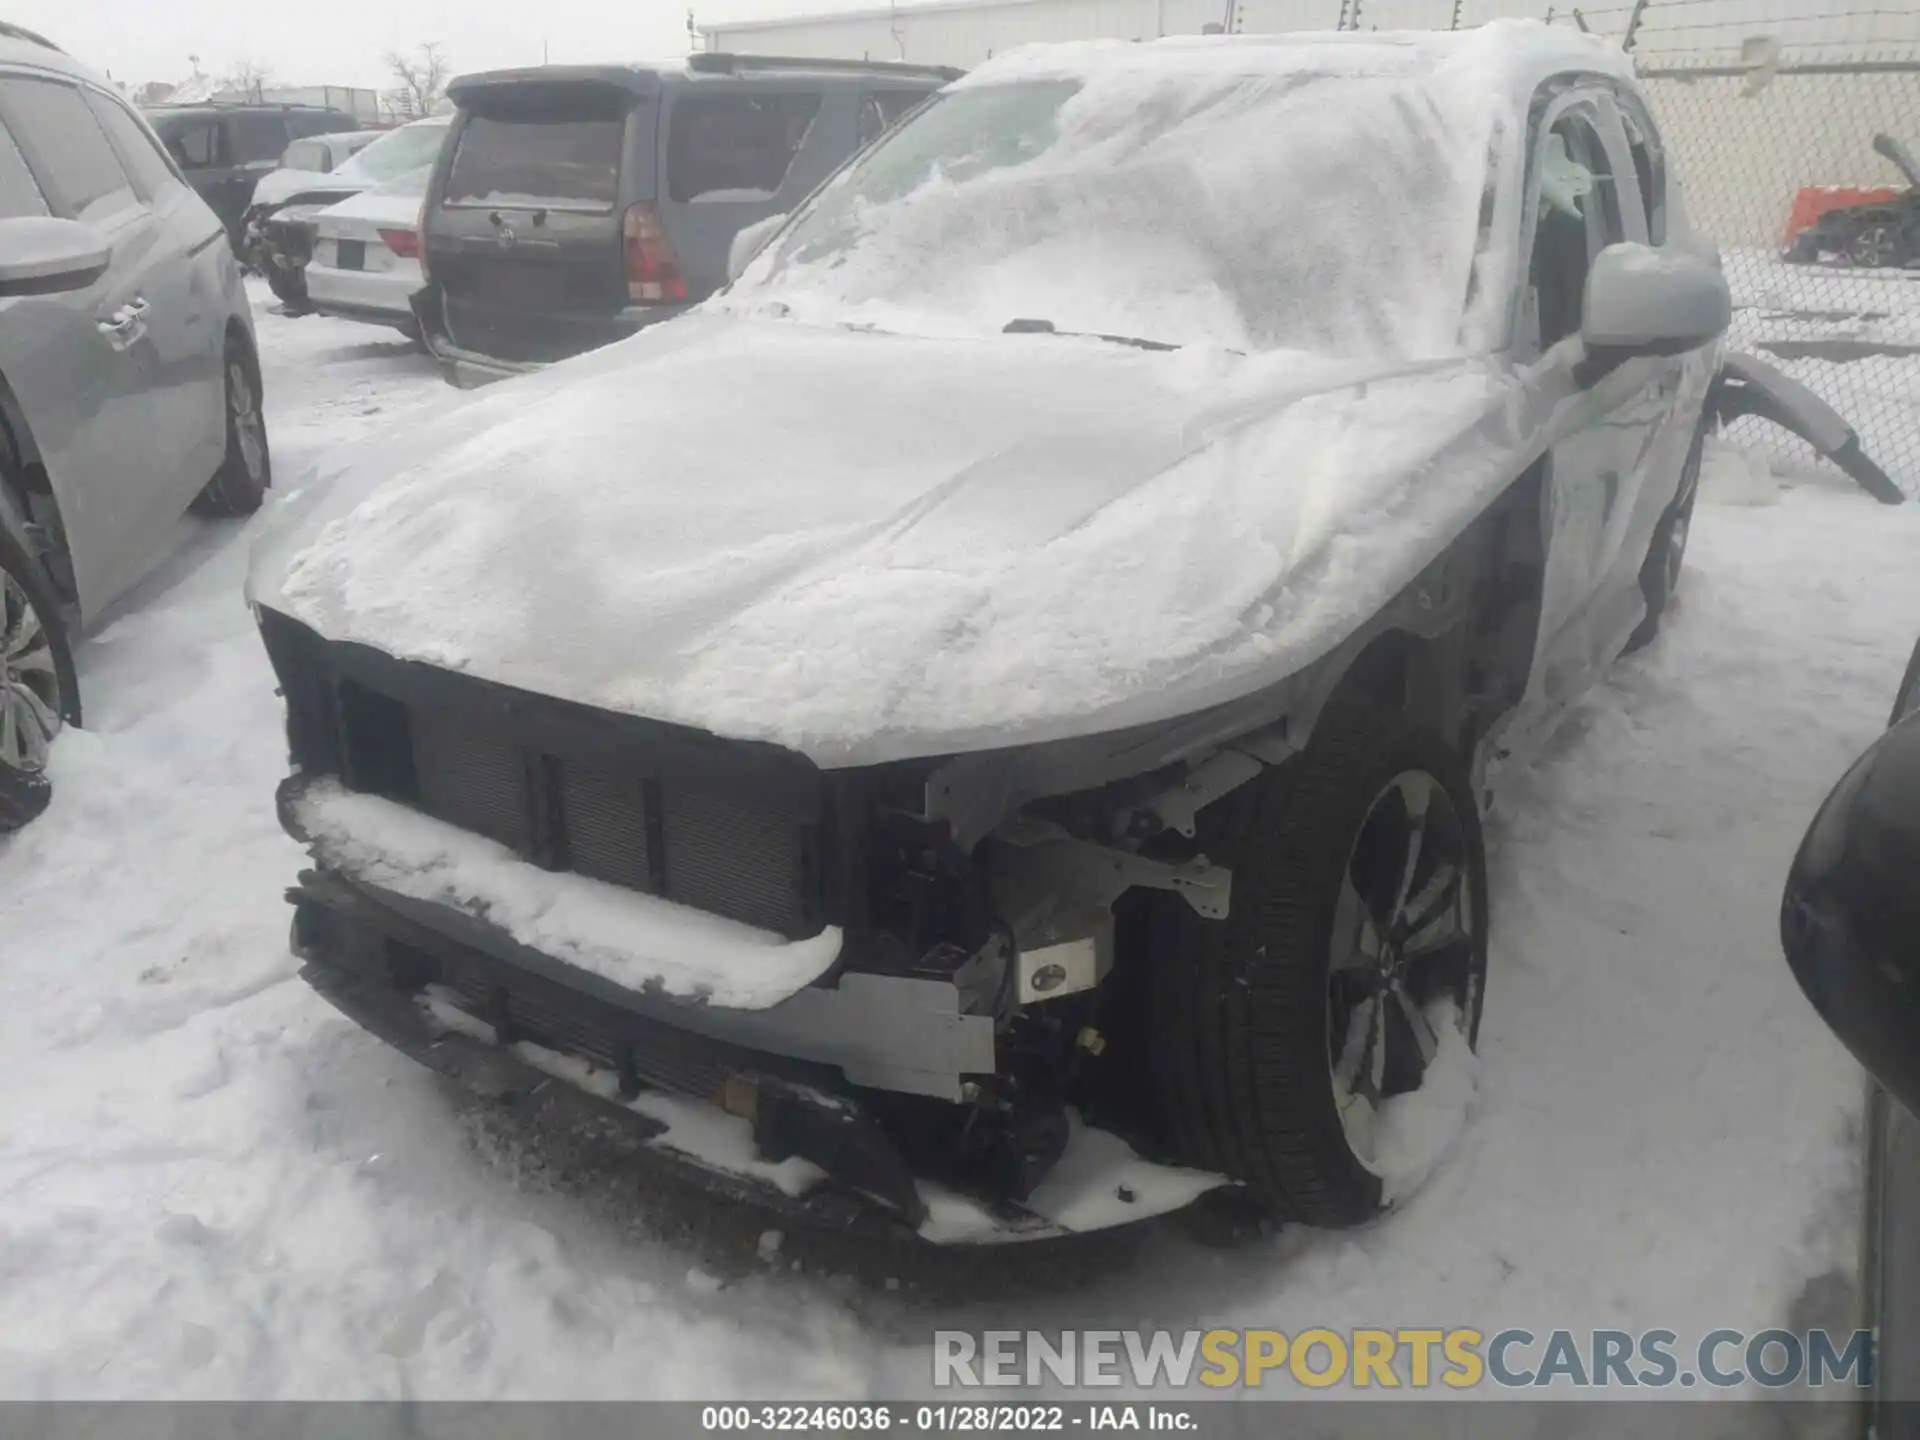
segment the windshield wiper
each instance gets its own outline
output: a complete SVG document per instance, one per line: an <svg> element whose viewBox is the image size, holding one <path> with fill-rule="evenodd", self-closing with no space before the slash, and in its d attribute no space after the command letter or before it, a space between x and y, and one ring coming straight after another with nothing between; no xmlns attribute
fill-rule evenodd
<svg viewBox="0 0 1920 1440"><path fill-rule="evenodd" d="M1089 332L1061 332L1051 321L1041 318L1020 317L1009 321L1003 328L1004 334L1034 334L1065 335L1077 338L1089 338L1151 351L1172 351L1183 348L1176 344L1137 337Z"/></svg>

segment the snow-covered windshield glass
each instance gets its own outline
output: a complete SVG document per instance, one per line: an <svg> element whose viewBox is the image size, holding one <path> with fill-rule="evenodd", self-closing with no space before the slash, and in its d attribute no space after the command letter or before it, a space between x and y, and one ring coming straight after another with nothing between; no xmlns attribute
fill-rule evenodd
<svg viewBox="0 0 1920 1440"><path fill-rule="evenodd" d="M365 147L341 167L340 174L371 184L377 184L396 179L433 162L449 129L447 122L435 120L413 123L388 133Z"/></svg>
<svg viewBox="0 0 1920 1440"><path fill-rule="evenodd" d="M1026 71L962 82L876 144L829 185L744 275L723 304L778 308L795 318L927 333L993 333L1015 320L1049 322L1054 329L1251 350L1292 349L1354 357L1429 357L1458 351L1488 175L1493 104L1472 85L1392 65L1332 73L1285 69L1264 52L1243 52L1258 65L1145 63L1144 45L1076 75Z"/></svg>

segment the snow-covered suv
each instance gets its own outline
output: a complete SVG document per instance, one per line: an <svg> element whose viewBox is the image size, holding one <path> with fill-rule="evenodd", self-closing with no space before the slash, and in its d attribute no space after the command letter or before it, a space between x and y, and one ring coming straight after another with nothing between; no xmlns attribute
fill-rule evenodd
<svg viewBox="0 0 1920 1440"><path fill-rule="evenodd" d="M621 1121L726 1185L820 1212L876 1210L936 1241L1080 1231L1168 1210L1214 1190L1320 1224L1357 1223L1409 1192L1436 1148L1433 1123L1464 1112L1487 977L1488 899L1480 811L1493 785L1623 648L1650 639L1678 579L1729 296L1714 253L1690 233L1656 128L1620 51L1564 29L1504 22L1461 34L1344 34L1036 47L990 61L869 148L773 233L730 290L684 317L497 390L309 485L258 552L251 593L286 698L294 773L279 794L283 821L315 857L295 893L294 948L327 998L421 1060L561 1121Z"/></svg>

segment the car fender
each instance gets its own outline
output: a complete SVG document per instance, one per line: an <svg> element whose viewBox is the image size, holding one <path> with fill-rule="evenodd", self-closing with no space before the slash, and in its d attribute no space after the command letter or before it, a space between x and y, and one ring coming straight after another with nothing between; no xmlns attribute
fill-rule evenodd
<svg viewBox="0 0 1920 1440"><path fill-rule="evenodd" d="M1723 423L1748 415L1771 421L1808 442L1818 453L1838 466L1868 493L1884 504L1903 504L1907 495L1862 449L1857 432L1838 412L1799 382L1767 362L1747 353L1727 354L1708 401L1711 418Z"/></svg>

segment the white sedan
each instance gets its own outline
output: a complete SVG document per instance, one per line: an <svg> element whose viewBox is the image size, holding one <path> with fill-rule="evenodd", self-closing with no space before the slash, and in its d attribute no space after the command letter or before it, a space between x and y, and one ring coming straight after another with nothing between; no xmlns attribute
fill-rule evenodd
<svg viewBox="0 0 1920 1440"><path fill-rule="evenodd" d="M409 300L425 282L419 260L418 216L429 169L424 169L341 202L316 216L314 252L306 270L309 305L319 313L398 328L411 336L417 333Z"/></svg>

